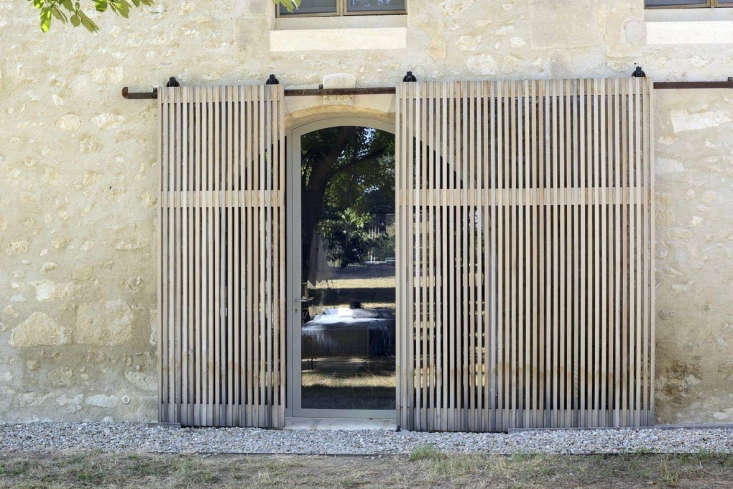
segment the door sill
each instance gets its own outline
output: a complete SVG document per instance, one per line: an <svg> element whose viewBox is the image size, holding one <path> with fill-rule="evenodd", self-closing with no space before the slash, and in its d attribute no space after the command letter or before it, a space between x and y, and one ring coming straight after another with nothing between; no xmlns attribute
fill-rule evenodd
<svg viewBox="0 0 733 489"><path fill-rule="evenodd" d="M371 430L394 431L397 429L394 418L371 418L367 419L345 418L325 418L303 417L286 417L284 430L341 430L350 431Z"/></svg>

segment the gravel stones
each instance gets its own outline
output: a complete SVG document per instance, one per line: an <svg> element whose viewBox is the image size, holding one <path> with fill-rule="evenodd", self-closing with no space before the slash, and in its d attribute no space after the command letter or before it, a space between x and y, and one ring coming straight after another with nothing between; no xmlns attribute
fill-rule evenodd
<svg viewBox="0 0 733 489"><path fill-rule="evenodd" d="M138 423L25 423L21 424L0 424L0 451L100 450L110 452L202 453L275 454L314 454L353 455L406 454L421 446L431 445L444 452L509 454L522 453L571 454L646 452L662 453L695 453L702 452L733 453L733 428L710 428L566 430L532 430L509 433L427 433L403 431L367 430L356 431L334 430L269 430L250 428L186 428Z"/></svg>

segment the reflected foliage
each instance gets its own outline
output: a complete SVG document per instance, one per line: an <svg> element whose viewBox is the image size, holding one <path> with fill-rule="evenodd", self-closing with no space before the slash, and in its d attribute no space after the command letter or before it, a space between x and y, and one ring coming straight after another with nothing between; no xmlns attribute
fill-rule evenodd
<svg viewBox="0 0 733 489"><path fill-rule="evenodd" d="M388 239L382 232L373 237L369 230L379 215L394 214L394 137L389 133L371 128L343 126L315 131L304 135L301 140L302 156L302 200L303 204L302 255L306 271L312 269L308 265L316 232L323 236L329 246L329 258L343 268L350 264L362 262L368 250L388 247L380 241Z"/></svg>

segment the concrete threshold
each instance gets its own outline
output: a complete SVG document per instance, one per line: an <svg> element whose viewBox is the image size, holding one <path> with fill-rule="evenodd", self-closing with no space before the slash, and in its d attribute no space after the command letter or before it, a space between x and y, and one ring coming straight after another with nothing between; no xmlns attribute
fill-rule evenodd
<svg viewBox="0 0 733 489"><path fill-rule="evenodd" d="M384 419L372 418L368 419L348 418L322 418L300 417L286 417L284 429L287 430L341 430L350 431L369 430L396 431L396 424L394 419Z"/></svg>

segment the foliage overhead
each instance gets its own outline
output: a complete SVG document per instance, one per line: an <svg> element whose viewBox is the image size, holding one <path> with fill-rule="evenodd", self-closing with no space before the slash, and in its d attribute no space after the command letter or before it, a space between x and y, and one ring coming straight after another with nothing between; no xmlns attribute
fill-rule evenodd
<svg viewBox="0 0 733 489"><path fill-rule="evenodd" d="M48 31L54 18L65 24L70 22L73 27L83 26L90 32L95 32L100 29L95 22L85 13L78 0L27 0L39 11L40 27L43 32ZM154 0L88 0L97 12L103 12L109 11L127 19L131 8L152 5ZM277 5L284 5L289 11L300 6L301 0L272 0Z"/></svg>

